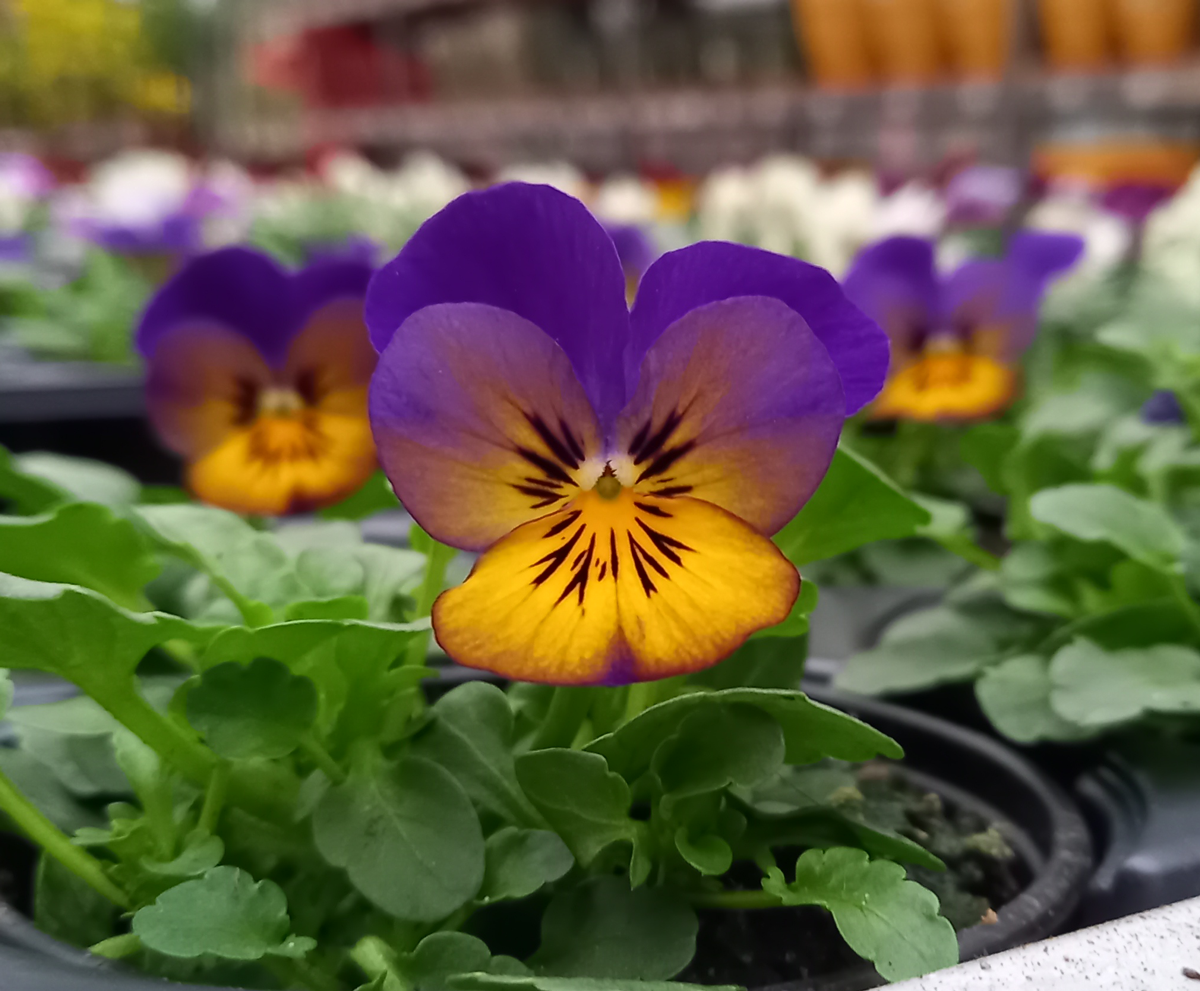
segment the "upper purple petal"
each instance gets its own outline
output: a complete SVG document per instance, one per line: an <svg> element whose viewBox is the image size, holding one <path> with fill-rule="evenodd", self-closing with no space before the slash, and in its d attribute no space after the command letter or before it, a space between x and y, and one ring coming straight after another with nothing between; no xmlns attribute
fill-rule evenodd
<svg viewBox="0 0 1200 991"><path fill-rule="evenodd" d="M265 254L251 249L230 247L199 256L186 263L154 296L141 318L135 341L141 354L150 359L162 335L183 324L214 324L232 329L250 340L270 365L282 368L289 344L314 312L335 298L362 297L371 276L370 267L354 262L322 262L292 276Z"/></svg>
<svg viewBox="0 0 1200 991"><path fill-rule="evenodd" d="M518 314L548 334L564 350L598 415L606 423L616 416L625 401L622 359L629 333L629 318L625 300L625 279L612 240L581 202L550 187L511 183L462 195L421 226L397 256L377 273L368 292L365 315L373 344L381 353L405 319L427 306L444 303L482 303Z"/></svg>
<svg viewBox="0 0 1200 991"><path fill-rule="evenodd" d="M640 278L659 254L658 250L647 232L641 225L605 223L604 227L612 240L623 270L627 276L632 275Z"/></svg>
<svg viewBox="0 0 1200 991"><path fill-rule="evenodd" d="M848 416L875 398L885 381L889 357L888 339L878 325L847 299L837 281L824 270L799 260L751 247L723 242L703 242L663 255L648 269L641 283L631 315L632 337L624 365L632 394L643 356L663 331L689 311L708 304L736 297L763 296L777 299L799 314L828 352L842 380Z"/></svg>
<svg viewBox="0 0 1200 991"><path fill-rule="evenodd" d="M885 329L895 348L903 349L914 343L914 338L933 330L941 310L941 298L935 267L934 246L930 240L915 237L901 236L886 239L866 248L858 255L843 282L846 296L869 317Z"/></svg>

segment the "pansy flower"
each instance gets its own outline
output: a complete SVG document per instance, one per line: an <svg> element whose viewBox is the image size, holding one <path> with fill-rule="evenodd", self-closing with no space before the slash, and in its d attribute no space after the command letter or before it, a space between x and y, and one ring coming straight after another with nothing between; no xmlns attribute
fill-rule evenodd
<svg viewBox="0 0 1200 991"><path fill-rule="evenodd" d="M199 499L239 512L271 515L302 511L335 502L357 490L377 467L367 416L367 387L377 361L361 315L372 267L356 261L325 261L290 275L264 254L241 248L226 248L191 260L157 292L141 319L135 341L148 366L147 394L150 416L164 443L187 460L187 485Z"/></svg>
<svg viewBox="0 0 1200 991"><path fill-rule="evenodd" d="M436 540L483 553L465 583L442 594L432 612L437 639L453 660L518 679L557 684L616 684L661 678L709 666L729 654L753 631L783 621L798 595L799 575L769 540L808 500L828 468L846 416L874 398L887 372L887 337L849 302L828 273L796 260L728 243L702 243L664 255L646 271L631 312L626 304L624 275L612 241L582 203L549 187L513 183L464 195L427 222L371 283L365 315L381 360L370 390L371 420L382 464L407 510Z"/></svg>
<svg viewBox="0 0 1200 991"><path fill-rule="evenodd" d="M1082 241L1075 236L1023 232L1011 238L1005 257L969 260L944 279L937 274L934 243L921 238L897 237L874 244L860 255L844 281L847 296L884 327L892 341L891 376L872 412L875 416L929 421L981 419L1001 411L1014 399L1018 384L1017 359L1036 335L1038 308L1049 279L1072 265L1082 251Z"/></svg>

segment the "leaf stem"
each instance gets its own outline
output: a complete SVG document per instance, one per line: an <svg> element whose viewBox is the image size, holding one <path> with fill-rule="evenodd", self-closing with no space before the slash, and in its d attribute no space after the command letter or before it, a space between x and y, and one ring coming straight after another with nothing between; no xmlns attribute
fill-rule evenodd
<svg viewBox="0 0 1200 991"><path fill-rule="evenodd" d="M210 579L233 603L248 627L256 627L264 625L264 606L243 595L227 578L212 570L207 572Z"/></svg>
<svg viewBox="0 0 1200 991"><path fill-rule="evenodd" d="M126 958L141 949L140 937L132 933L128 933L110 937L95 944L88 948L90 953L112 960L120 960Z"/></svg>
<svg viewBox="0 0 1200 991"><path fill-rule="evenodd" d="M227 793L231 769L227 761L221 761L215 767L209 779L197 827L207 834L214 834L222 811Z"/></svg>
<svg viewBox="0 0 1200 991"><path fill-rule="evenodd" d="M980 546L968 536L962 535L956 537L933 537L936 543L965 561L987 571L999 571L1002 563L1001 558Z"/></svg>
<svg viewBox="0 0 1200 991"><path fill-rule="evenodd" d="M458 551L430 538L430 548L428 553L425 573L417 595L414 619L431 615L433 606L444 587L447 567ZM424 664L428 651L431 633L420 633L411 640L407 648L405 664L419 666Z"/></svg>
<svg viewBox="0 0 1200 991"><path fill-rule="evenodd" d="M76 845L20 792L9 778L0 771L0 807L27 836L47 853L100 894L122 908L130 908L129 898L107 875L101 862Z"/></svg>
<svg viewBox="0 0 1200 991"><path fill-rule="evenodd" d="M334 976L303 960L281 958L268 961L268 967L286 984L299 984L313 991L343 991L343 985Z"/></svg>
<svg viewBox="0 0 1200 991"><path fill-rule="evenodd" d="M778 897L763 890L736 890L717 892L697 892L689 894L689 899L693 907L730 910L750 910L780 907L782 904Z"/></svg>
<svg viewBox="0 0 1200 991"><path fill-rule="evenodd" d="M377 936L365 936L351 950L350 957L367 975L372 981L384 975L384 988L389 991L413 991L412 986L401 974L396 965L395 955L387 944Z"/></svg>
<svg viewBox="0 0 1200 991"><path fill-rule="evenodd" d="M629 686L624 716L624 722L628 722L655 703L657 694L656 683L652 682L635 682Z"/></svg>
<svg viewBox="0 0 1200 991"><path fill-rule="evenodd" d="M593 699L592 689L585 687L559 686L554 689L550 705L545 719L533 738L531 749L568 748L572 745L589 710Z"/></svg>
<svg viewBox="0 0 1200 991"><path fill-rule="evenodd" d="M301 741L300 748L325 775L335 784L342 784L346 779L347 775L317 738L309 732Z"/></svg>
<svg viewBox="0 0 1200 991"><path fill-rule="evenodd" d="M1200 605L1191 597L1184 576L1172 573L1169 577L1172 593L1183 610L1189 621L1200 634Z"/></svg>

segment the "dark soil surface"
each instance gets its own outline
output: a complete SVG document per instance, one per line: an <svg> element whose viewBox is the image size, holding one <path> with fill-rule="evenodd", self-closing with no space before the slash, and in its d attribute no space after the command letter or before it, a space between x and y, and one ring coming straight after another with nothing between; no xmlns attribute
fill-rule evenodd
<svg viewBox="0 0 1200 991"><path fill-rule="evenodd" d="M893 829L918 843L947 863L946 873L910 866L908 876L936 892L942 905L942 912L958 930L991 919L990 914L1018 895L1028 881L1026 869L992 824L970 810L952 808L937 795L913 786L897 767L872 762L857 769L856 776L864 817L877 827ZM864 966L861 960L846 946L829 914L818 906L754 911L702 911L696 957L678 980L704 984L733 984L753 988L826 977ZM781 852L779 864L789 876L795 856ZM746 879L747 887L755 884L755 870L749 870Z"/></svg>

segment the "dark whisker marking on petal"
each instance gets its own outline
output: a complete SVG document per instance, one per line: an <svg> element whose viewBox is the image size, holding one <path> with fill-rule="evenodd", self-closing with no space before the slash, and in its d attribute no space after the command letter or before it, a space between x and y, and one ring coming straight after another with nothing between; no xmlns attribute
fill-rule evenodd
<svg viewBox="0 0 1200 991"><path fill-rule="evenodd" d="M598 580L603 581L605 577L607 569L607 562L601 561L599 565L599 571Z"/></svg>
<svg viewBox="0 0 1200 991"><path fill-rule="evenodd" d="M670 578L667 572L661 565L634 537L631 532L627 534L633 560L645 594L649 596L658 589L643 565L647 564L664 578Z"/></svg>
<svg viewBox="0 0 1200 991"><path fill-rule="evenodd" d="M580 510L570 511L569 514L553 526L544 534L544 539L548 539L557 535L570 526L580 515Z"/></svg>
<svg viewBox="0 0 1200 991"><path fill-rule="evenodd" d="M657 517L664 518L672 518L672 514L665 511L658 507L651 504L639 502L635 502L635 506L642 511Z"/></svg>
<svg viewBox="0 0 1200 991"><path fill-rule="evenodd" d="M564 495L551 490L529 486L513 484L512 487L523 494L538 500L530 508L538 509L546 507L564 499Z"/></svg>
<svg viewBox="0 0 1200 991"><path fill-rule="evenodd" d="M610 530L610 556L611 566L614 582L619 578L619 560L615 530Z"/></svg>
<svg viewBox="0 0 1200 991"><path fill-rule="evenodd" d="M590 568L596 540L596 536L594 532L588 546L578 557L575 564L576 570L574 575L563 591L556 603L560 603L570 594L573 589L578 589L578 605L583 606L587 584L590 576ZM582 567L578 567L580 560L584 561Z"/></svg>
<svg viewBox="0 0 1200 991"><path fill-rule="evenodd" d="M651 422L648 420L636 433L630 443L628 451L630 456L636 457L645 442L651 428Z"/></svg>
<svg viewBox="0 0 1200 991"><path fill-rule="evenodd" d="M636 481L640 482L656 475L660 475L696 447L696 441L693 439L668 450L656 458L641 474Z"/></svg>
<svg viewBox="0 0 1200 991"><path fill-rule="evenodd" d="M235 407L234 425L243 426L252 423L256 417L257 413L259 387L252 379L240 377L235 379L233 403Z"/></svg>
<svg viewBox="0 0 1200 991"><path fill-rule="evenodd" d="M578 462L582 462L585 458L585 456L582 445L565 420L559 417L559 428L565 442L572 453Z"/></svg>
<svg viewBox="0 0 1200 991"><path fill-rule="evenodd" d="M295 390L306 406L312 407L319 404L323 391L320 386L319 375L319 370L314 368L305 368L295 376L294 383Z"/></svg>
<svg viewBox="0 0 1200 991"><path fill-rule="evenodd" d="M574 484L571 478L559 464L535 452L523 447L517 447L516 453L543 472L550 479L554 479L567 484Z"/></svg>
<svg viewBox="0 0 1200 991"><path fill-rule="evenodd" d="M635 465L640 464L657 454L661 450L682 421L683 417L677 410L673 410L657 433L645 440L634 456Z"/></svg>
<svg viewBox="0 0 1200 991"><path fill-rule="evenodd" d="M561 464L571 469L578 469L580 460L573 456L567 445L552 432L538 414L525 413L526 418L535 431Z"/></svg>
<svg viewBox="0 0 1200 991"><path fill-rule="evenodd" d="M658 489L651 493L652 495L669 498L689 494L694 488L689 485L677 485Z"/></svg>
<svg viewBox="0 0 1200 991"><path fill-rule="evenodd" d="M575 532L569 540L556 550L549 553L534 563L533 567L542 564L547 564L546 568L533 579L532 583L535 587L539 586L558 570L570 554L573 548L585 531L587 526L581 525Z"/></svg>
<svg viewBox="0 0 1200 991"><path fill-rule="evenodd" d="M682 560L676 552L677 549L694 553L694 549L678 540L651 528L643 521L638 518L637 523L652 541L657 550L675 564L682 565Z"/></svg>
<svg viewBox="0 0 1200 991"><path fill-rule="evenodd" d="M563 483L554 479L538 478L527 476L523 480L529 484L541 486L549 488L561 488Z"/></svg>

